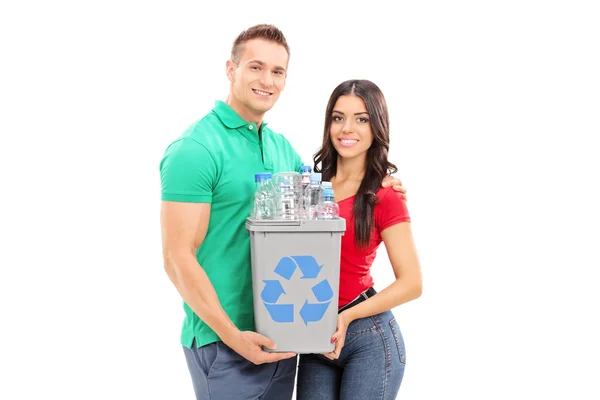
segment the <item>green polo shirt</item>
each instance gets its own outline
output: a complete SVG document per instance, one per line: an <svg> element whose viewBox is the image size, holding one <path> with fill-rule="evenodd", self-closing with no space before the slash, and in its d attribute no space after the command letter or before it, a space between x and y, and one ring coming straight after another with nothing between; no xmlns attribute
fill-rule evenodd
<svg viewBox="0 0 600 400"><path fill-rule="evenodd" d="M248 123L224 102L216 101L213 110L203 118L190 126L181 136L168 146L160 165L162 201L212 203L207 234L197 253L197 259L214 286L222 307L239 330L254 330L250 242L245 223L252 203L255 186L254 174L262 172L298 171L302 163L300 157L282 135L274 133L262 122L260 136L255 123ZM199 347L221 339L184 303L185 316L181 334L181 344L190 348L195 338Z"/></svg>

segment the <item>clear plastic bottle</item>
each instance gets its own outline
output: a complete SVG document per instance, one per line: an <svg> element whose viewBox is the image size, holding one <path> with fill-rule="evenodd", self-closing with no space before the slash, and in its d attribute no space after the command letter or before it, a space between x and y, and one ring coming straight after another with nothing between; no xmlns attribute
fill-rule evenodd
<svg viewBox="0 0 600 400"><path fill-rule="evenodd" d="M275 189L273 185L273 178L272 180L273 174L271 173L264 173L265 175L264 188L268 198L267 203L271 212L271 219L275 219L277 213L277 209L276 194Z"/></svg>
<svg viewBox="0 0 600 400"><path fill-rule="evenodd" d="M296 171L284 171L273 174L272 179L272 184L275 190L276 202L276 219L297 219L300 213L301 193L301 183L302 177L300 173ZM293 205L289 199L289 191L293 192L294 196L293 207L289 208ZM283 188L285 192L281 192Z"/></svg>
<svg viewBox="0 0 600 400"><path fill-rule="evenodd" d="M293 220L298 219L297 197L294 188L293 183L285 179L280 181L279 199L280 205L280 218L284 220Z"/></svg>
<svg viewBox="0 0 600 400"><path fill-rule="evenodd" d="M329 181L322 181L321 186L321 195L319 198L319 208L322 207L324 199L324 197L326 189L332 189L332 183Z"/></svg>
<svg viewBox="0 0 600 400"><path fill-rule="evenodd" d="M301 200L299 205L300 207L300 219L308 219L308 211L310 203L310 190L311 174L312 170L311 166L305 165L300 168L300 172L302 176L301 186Z"/></svg>
<svg viewBox="0 0 600 400"><path fill-rule="evenodd" d="M275 206L274 195L271 183L272 173L260 173L255 175L256 189L255 188L254 202L251 217L258 220L270 220L274 218L275 212Z"/></svg>
<svg viewBox="0 0 600 400"><path fill-rule="evenodd" d="M250 218L255 219L257 218L257 214L259 214L259 210L258 205L259 207L260 202L257 197L259 197L259 193L260 183L262 179L262 173L258 173L256 174L255 175L255 185L254 194L252 200L250 214Z"/></svg>
<svg viewBox="0 0 600 400"><path fill-rule="evenodd" d="M310 187L309 189L310 193L309 206L307 212L307 219L312 220L318 219L319 208L321 201L321 173L312 173L310 180Z"/></svg>
<svg viewBox="0 0 600 400"><path fill-rule="evenodd" d="M324 220L328 220L335 219L339 218L339 208L338 204L334 201L334 193L333 189L329 188L325 188L323 194L323 203L320 208L319 215L319 219Z"/></svg>

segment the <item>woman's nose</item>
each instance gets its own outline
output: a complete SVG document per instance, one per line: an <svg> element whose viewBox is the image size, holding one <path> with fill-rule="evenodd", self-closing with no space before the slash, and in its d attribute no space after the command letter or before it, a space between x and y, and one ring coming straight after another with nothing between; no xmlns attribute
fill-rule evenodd
<svg viewBox="0 0 600 400"><path fill-rule="evenodd" d="M346 120L342 128L342 132L346 133L348 132L352 132L353 130L353 124L351 120L349 119L347 120Z"/></svg>

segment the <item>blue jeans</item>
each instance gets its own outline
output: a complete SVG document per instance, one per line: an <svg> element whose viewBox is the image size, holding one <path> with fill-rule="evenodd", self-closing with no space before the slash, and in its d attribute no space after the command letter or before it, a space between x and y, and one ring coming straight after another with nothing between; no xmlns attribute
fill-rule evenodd
<svg viewBox="0 0 600 400"><path fill-rule="evenodd" d="M312 354L300 355L297 383L297 400L328 400L339 399L343 400L396 399L403 376L406 361L404 342L398 325L391 310L377 315L353 321L348 328L344 346L338 359L332 361L322 355Z"/></svg>
<svg viewBox="0 0 600 400"><path fill-rule="evenodd" d="M230 400L258 399L265 400L288 400L292 398L296 368L297 356L277 362L256 365L241 356L222 342L216 342L197 348L194 343L191 349L183 347L187 363L191 376L197 400Z"/></svg>

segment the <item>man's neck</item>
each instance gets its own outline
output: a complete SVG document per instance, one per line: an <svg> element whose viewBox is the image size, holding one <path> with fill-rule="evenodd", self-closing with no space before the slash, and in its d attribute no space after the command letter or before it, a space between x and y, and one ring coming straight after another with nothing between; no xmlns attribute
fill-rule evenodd
<svg viewBox="0 0 600 400"><path fill-rule="evenodd" d="M264 115L264 113L260 114L256 114L250 110L241 103L235 100L233 96L229 95L225 102L244 120L249 123L254 122L259 130L260 129Z"/></svg>

